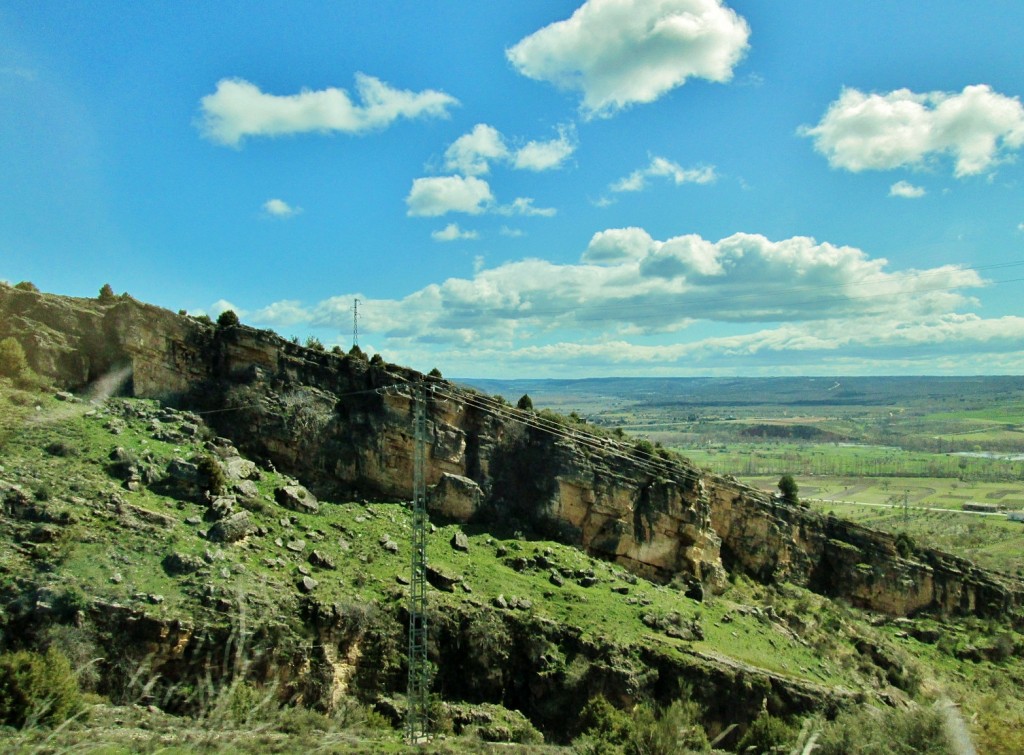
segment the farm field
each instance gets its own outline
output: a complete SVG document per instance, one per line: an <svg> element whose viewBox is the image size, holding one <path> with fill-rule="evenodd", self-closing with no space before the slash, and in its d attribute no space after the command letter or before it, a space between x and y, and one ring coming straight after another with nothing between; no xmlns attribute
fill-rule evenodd
<svg viewBox="0 0 1024 755"><path fill-rule="evenodd" d="M815 510L896 534L906 533L919 545L937 548L971 560L983 567L1024 576L1024 522L1010 521L1002 514L990 515L961 511L964 500L1005 505L1008 510L1024 508L1024 484L1015 486L995 483L961 483L954 479L932 478L892 478L806 477L796 476L801 500ZM778 477L737 477L744 482L766 490L776 488ZM903 506L904 493L907 493L907 508Z"/></svg>
<svg viewBox="0 0 1024 755"><path fill-rule="evenodd" d="M997 516L963 513L964 503L975 502L1024 512L1024 379L1017 376L960 378L902 377L714 379L710 378L495 381L477 386L513 399L527 392L537 406L575 414L598 426L616 427L679 452L698 466L735 477L760 489L775 490L781 474L793 474L799 486L799 498L815 509L890 532L904 532L920 544L945 550L996 570L1024 575L1024 523Z"/></svg>
<svg viewBox="0 0 1024 755"><path fill-rule="evenodd" d="M513 401L528 393L536 406L567 414L572 411L596 425L621 428L667 446L695 449L724 444L798 443L879 446L937 454L964 453L995 453L1018 454L1024 452L1024 379L1015 376L956 377L910 377L669 378L611 378L576 380L461 380L464 384Z"/></svg>
<svg viewBox="0 0 1024 755"><path fill-rule="evenodd" d="M820 476L807 476L794 474L800 488L800 499L808 503L889 504L902 509L905 497L910 508L961 510L967 501L1002 506L1008 511L1024 509L1024 483L964 482L954 478L939 478ZM777 476L751 476L736 474L739 479L756 487L774 490L778 481Z"/></svg>
<svg viewBox="0 0 1024 755"><path fill-rule="evenodd" d="M891 445L883 446L845 443L777 442L744 443L734 442L697 447L671 446L698 465L719 473L752 476L791 474L809 476L876 478L883 487L900 487L902 480L925 478L952 480L939 486L962 492L975 483L994 482L992 489L984 488L982 495L994 497L1005 496L1016 490L1024 497L1024 455L1010 451L941 453L905 449ZM965 500L976 500L972 493Z"/></svg>

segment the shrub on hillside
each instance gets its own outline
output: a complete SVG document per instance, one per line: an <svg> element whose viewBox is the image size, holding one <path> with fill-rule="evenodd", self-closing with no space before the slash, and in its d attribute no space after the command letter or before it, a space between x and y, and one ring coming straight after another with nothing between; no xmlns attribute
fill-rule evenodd
<svg viewBox="0 0 1024 755"><path fill-rule="evenodd" d="M113 289L109 283L105 283L99 291L98 298L100 302L107 303L113 302L116 298L116 296Z"/></svg>
<svg viewBox="0 0 1024 755"><path fill-rule="evenodd" d="M627 752L645 755L674 755L682 753L697 753L710 751L710 745L706 734L699 722L700 714L698 706L692 702L677 701L663 709L655 709L649 702L638 705L632 713L633 733Z"/></svg>
<svg viewBox="0 0 1024 755"><path fill-rule="evenodd" d="M943 713L935 708L886 709L881 711L866 705L843 713L823 727L815 752L821 755L844 755L848 753L861 753L865 755L946 755L951 751L943 723Z"/></svg>
<svg viewBox="0 0 1024 755"><path fill-rule="evenodd" d="M21 373L28 368L27 360L23 349L19 342L12 337L8 337L0 340L0 376L14 378L18 378Z"/></svg>
<svg viewBox="0 0 1024 755"><path fill-rule="evenodd" d="M655 446L648 440L644 439L639 439L634 446L634 455L646 460L654 456L656 452Z"/></svg>
<svg viewBox="0 0 1024 755"><path fill-rule="evenodd" d="M218 461L209 453L200 457L196 463L198 468L200 484L213 496L221 495L227 490L228 484L228 480L222 467Z"/></svg>
<svg viewBox="0 0 1024 755"><path fill-rule="evenodd" d="M17 284L13 287L19 290L32 292L36 293L40 293L39 288L33 283L29 281L22 281Z"/></svg>
<svg viewBox="0 0 1024 755"><path fill-rule="evenodd" d="M781 719L763 712L751 723L738 746L738 752L773 752L780 748L787 751L798 735L798 731Z"/></svg>
<svg viewBox="0 0 1024 755"><path fill-rule="evenodd" d="M583 745L582 749L598 752L603 752L612 747L621 747L631 740L635 734L634 722L627 713L617 709L602 696L598 695L590 700L583 708L578 719L582 742L577 741L577 746Z"/></svg>
<svg viewBox="0 0 1024 755"><path fill-rule="evenodd" d="M31 651L20 651L0 654L0 723L20 728L30 723L57 724L76 714L82 708L82 701L75 674L67 658L53 647L44 654Z"/></svg>
<svg viewBox="0 0 1024 755"><path fill-rule="evenodd" d="M24 350L18 341L11 337L0 340L0 377L6 377L12 379L17 387L26 390L41 390L49 385L49 381L36 373L29 367Z"/></svg>
<svg viewBox="0 0 1024 755"><path fill-rule="evenodd" d="M894 542L894 546L897 552L901 557L906 558L912 556L916 549L916 545L911 536L904 532L901 532L896 535Z"/></svg>

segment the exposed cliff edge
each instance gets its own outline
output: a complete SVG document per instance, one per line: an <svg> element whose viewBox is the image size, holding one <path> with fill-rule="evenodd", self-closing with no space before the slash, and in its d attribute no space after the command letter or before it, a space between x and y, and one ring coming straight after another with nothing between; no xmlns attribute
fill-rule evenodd
<svg viewBox="0 0 1024 755"><path fill-rule="evenodd" d="M901 557L891 536L785 504L736 481L699 470L682 460L653 458L614 438L595 438L578 426L549 426L450 383L380 361L304 348L269 332L243 326L219 327L124 297L105 302L56 296L0 286L0 338L13 335L23 346L32 368L77 391L123 368L129 375L122 391L206 412L205 419L251 457L267 460L317 490L391 499L410 498L413 454L411 385L426 381L433 389L428 395L428 482L434 489L430 505L439 516L462 521L483 520L545 532L659 582L679 577L712 588L737 569L763 582L790 581L865 608L903 616L922 611L995 617L1015 612L1024 600L1024 583L979 569L969 562L925 548Z"/></svg>

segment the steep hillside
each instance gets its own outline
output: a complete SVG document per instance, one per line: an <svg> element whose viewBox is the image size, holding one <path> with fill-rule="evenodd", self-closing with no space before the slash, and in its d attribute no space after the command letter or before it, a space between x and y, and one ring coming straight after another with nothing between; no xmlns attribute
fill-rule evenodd
<svg viewBox="0 0 1024 755"><path fill-rule="evenodd" d="M624 710L689 700L702 732L734 749L753 721L778 719L796 739L802 719L823 737L864 704L911 712L941 691L975 714L975 735L1000 739L1019 712L1010 702L988 703L982 696L1021 677L1020 584L931 550L900 553L891 537L790 506L668 456L555 415L527 412L377 360L311 350L244 326L223 328L123 299L101 303L0 288L0 338L14 336L32 367L72 394L0 382L0 534L5 546L0 557L2 651L56 647L80 668L79 683L114 703L145 703L159 710L242 730L259 716L268 747L303 749L270 736L292 726L269 711L298 704L331 714L339 748L397 741L397 734L370 730L401 718L409 546L408 499L412 477L411 385L427 385L429 421L428 475L435 522L429 539L431 656L441 726L484 739L567 742L595 728L591 699L606 699ZM348 740L354 715L360 735Z"/></svg>
<svg viewBox="0 0 1024 755"><path fill-rule="evenodd" d="M428 386L428 484L441 486L436 498L442 514L469 521L485 521L555 537L622 564L638 575L666 582L680 576L713 589L726 577L723 561L763 582L787 580L863 607L906 615L921 609L968 615L1008 616L1020 606L1024 584L976 569L969 563L926 549L900 555L891 536L822 518L733 481L699 470L683 459L611 436L594 436L595 428L513 408L489 398L381 361L308 349L269 333L241 326L219 327L122 298L107 301L72 299L0 287L0 336L18 336L34 369L75 390L122 370L127 376L124 392L208 411L212 426L254 458L267 460L305 481L318 493L343 497L353 495L394 500L411 497L413 447L411 392L418 383Z"/></svg>

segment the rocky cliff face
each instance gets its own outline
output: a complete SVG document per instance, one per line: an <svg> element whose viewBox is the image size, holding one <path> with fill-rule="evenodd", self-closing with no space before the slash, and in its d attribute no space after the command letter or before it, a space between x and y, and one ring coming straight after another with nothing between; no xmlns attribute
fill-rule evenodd
<svg viewBox="0 0 1024 755"><path fill-rule="evenodd" d="M106 303L27 292L0 285L0 338L13 335L24 347L32 367L68 388L80 389L123 367L131 375L126 392L192 406L248 455L267 460L323 493L396 499L411 498L413 448L411 384L429 384L427 474L435 514L462 521L489 520L516 529L533 529L561 538L649 578L665 582L676 577L714 587L733 569L765 581L792 581L870 609L905 615L922 610L997 616L1017 609L1024 600L1024 584L974 568L970 563L927 549L900 555L891 536L783 504L738 482L700 471L681 461L650 460L616 439L594 439L577 427L546 425L440 380L383 362L303 348L271 333L242 326L220 328L123 297Z"/></svg>
<svg viewBox="0 0 1024 755"><path fill-rule="evenodd" d="M712 525L723 541L722 557L727 569L739 569L764 582L785 581L798 583L825 595L842 598L857 606L904 617L926 610L955 615L1005 616L1021 606L1024 590L1020 580L1001 577L976 567L971 562L928 548L905 549L901 554L894 536L833 517L826 517L755 491L731 480L720 480L711 490Z"/></svg>

